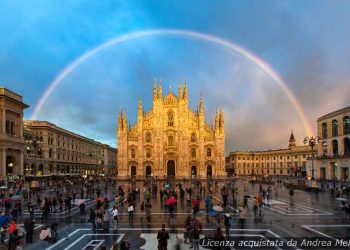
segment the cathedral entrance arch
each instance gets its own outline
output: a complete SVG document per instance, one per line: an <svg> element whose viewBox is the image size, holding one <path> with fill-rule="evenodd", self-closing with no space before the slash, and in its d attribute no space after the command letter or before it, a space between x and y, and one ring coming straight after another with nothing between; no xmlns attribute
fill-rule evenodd
<svg viewBox="0 0 350 250"><path fill-rule="evenodd" d="M136 166L131 166L131 171L130 169L131 173L130 171L131 174L131 177L135 177L136 175Z"/></svg>
<svg viewBox="0 0 350 250"><path fill-rule="evenodd" d="M212 176L212 167L213 166L209 165L207 167L207 178L211 178Z"/></svg>
<svg viewBox="0 0 350 250"><path fill-rule="evenodd" d="M167 163L167 177L170 178L175 178L175 161L171 160L170 159Z"/></svg>
<svg viewBox="0 0 350 250"><path fill-rule="evenodd" d="M191 176L192 178L196 178L197 176L197 168L195 165L191 167Z"/></svg>
<svg viewBox="0 0 350 250"><path fill-rule="evenodd" d="M151 177L151 172L152 174L151 167L152 166L147 165L146 168L146 177Z"/></svg>

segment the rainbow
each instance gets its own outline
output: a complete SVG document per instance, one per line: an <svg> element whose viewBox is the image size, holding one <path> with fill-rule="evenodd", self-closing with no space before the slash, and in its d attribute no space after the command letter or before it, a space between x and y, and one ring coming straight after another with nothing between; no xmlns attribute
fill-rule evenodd
<svg viewBox="0 0 350 250"><path fill-rule="evenodd" d="M237 53L251 61L267 74L279 85L294 107L302 122L305 130L306 135L314 135L313 130L302 107L285 82L269 65L260 58L243 48L233 43L222 38L207 34L194 31L173 29L153 29L151 30L139 31L125 34L111 39L100 45L86 52L67 66L64 70L59 73L44 92L37 103L31 115L31 119L35 120L48 98L65 77L78 67L83 62L103 50L111 46L124 42L150 36L176 36L207 41L224 47Z"/></svg>

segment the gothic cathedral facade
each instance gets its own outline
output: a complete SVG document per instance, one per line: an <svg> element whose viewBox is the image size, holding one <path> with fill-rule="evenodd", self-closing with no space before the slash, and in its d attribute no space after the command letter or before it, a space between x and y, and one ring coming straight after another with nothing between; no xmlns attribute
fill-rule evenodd
<svg viewBox="0 0 350 250"><path fill-rule="evenodd" d="M222 111L216 112L214 124L211 126L205 122L205 117L202 97L200 98L199 109L195 112L190 109L188 99L188 91L186 83L183 90L180 82L177 96L172 92L171 88L167 95L163 98L161 82L157 85L155 80L153 92L153 108L148 112L144 112L141 99L139 100L137 121L135 125L128 127L127 117L126 112L121 111L118 118L118 176L127 178L132 177L140 178L150 176L161 178L196 178L219 177L225 176L225 139L224 116Z"/></svg>

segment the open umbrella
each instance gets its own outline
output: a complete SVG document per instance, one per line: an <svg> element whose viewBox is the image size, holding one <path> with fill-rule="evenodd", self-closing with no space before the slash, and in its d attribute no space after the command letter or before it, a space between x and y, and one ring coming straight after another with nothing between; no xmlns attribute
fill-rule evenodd
<svg viewBox="0 0 350 250"><path fill-rule="evenodd" d="M5 186L0 186L0 189L7 189L9 187Z"/></svg>
<svg viewBox="0 0 350 250"><path fill-rule="evenodd" d="M224 209L220 206L215 206L214 205L213 210L217 212L222 212L223 210Z"/></svg>
<svg viewBox="0 0 350 250"><path fill-rule="evenodd" d="M173 197L170 197L166 202L168 205L173 204L174 204L178 201Z"/></svg>
<svg viewBox="0 0 350 250"><path fill-rule="evenodd" d="M208 215L213 216L218 214L218 212L213 210L210 210L208 213Z"/></svg>
<svg viewBox="0 0 350 250"><path fill-rule="evenodd" d="M19 195L15 195L11 197L11 200L21 200L22 198L23 197Z"/></svg>
<svg viewBox="0 0 350 250"><path fill-rule="evenodd" d="M76 205L79 206L84 203L85 203L85 200L83 199L77 199L75 202Z"/></svg>
<svg viewBox="0 0 350 250"><path fill-rule="evenodd" d="M338 201L347 201L347 199L340 197L335 199Z"/></svg>
<svg viewBox="0 0 350 250"><path fill-rule="evenodd" d="M3 202L6 202L10 200L10 198L8 197L4 197L3 200Z"/></svg>

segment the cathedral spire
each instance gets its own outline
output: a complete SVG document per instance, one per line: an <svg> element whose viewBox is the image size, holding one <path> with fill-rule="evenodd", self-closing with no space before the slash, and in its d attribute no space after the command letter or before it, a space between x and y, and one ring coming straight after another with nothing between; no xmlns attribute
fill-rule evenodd
<svg viewBox="0 0 350 250"><path fill-rule="evenodd" d="M202 95L200 95L199 111L199 114L204 114L203 101Z"/></svg>
<svg viewBox="0 0 350 250"><path fill-rule="evenodd" d="M157 82L156 84L156 79L154 79L153 95L153 97L154 102L157 98L157 84L156 86Z"/></svg>
<svg viewBox="0 0 350 250"><path fill-rule="evenodd" d="M121 109L118 116L118 130L122 130L123 128L123 116L122 109Z"/></svg>
<svg viewBox="0 0 350 250"><path fill-rule="evenodd" d="M188 99L188 92L186 80L185 81L184 86L184 91L183 98L186 102Z"/></svg>
<svg viewBox="0 0 350 250"><path fill-rule="evenodd" d="M178 97L180 101L182 98L182 86L181 79L179 84L178 91Z"/></svg>
<svg viewBox="0 0 350 250"><path fill-rule="evenodd" d="M141 97L139 97L138 108L138 112L140 115L140 112L142 116L142 101Z"/></svg>
<svg viewBox="0 0 350 250"><path fill-rule="evenodd" d="M224 129L224 117L223 112L221 107L219 117L219 127L222 129Z"/></svg>
<svg viewBox="0 0 350 250"><path fill-rule="evenodd" d="M158 99L160 99L161 101L162 97L162 82L160 79L158 89Z"/></svg>
<svg viewBox="0 0 350 250"><path fill-rule="evenodd" d="M123 126L124 129L127 129L128 128L127 117L126 111L124 111Z"/></svg>
<svg viewBox="0 0 350 250"><path fill-rule="evenodd" d="M219 122L218 111L216 107L215 121L215 129L216 131L219 127Z"/></svg>

